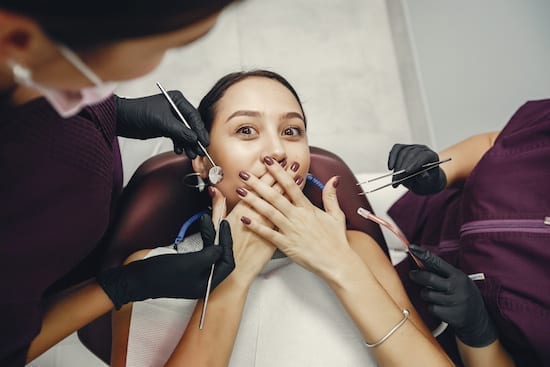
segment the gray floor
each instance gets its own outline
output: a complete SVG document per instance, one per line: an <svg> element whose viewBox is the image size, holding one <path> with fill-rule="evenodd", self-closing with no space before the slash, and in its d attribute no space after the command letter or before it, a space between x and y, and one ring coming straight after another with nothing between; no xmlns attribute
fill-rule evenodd
<svg viewBox="0 0 550 367"><path fill-rule="evenodd" d="M162 64L155 72L138 80L121 84L117 91L119 95L134 97L158 93L154 82L159 81L168 89L180 89L195 105L217 79L227 72L253 68L266 68L284 74L295 87L303 100L309 123L310 144L325 148L341 156L357 174L384 170L388 152L394 142L411 142L411 137L385 1L381 0L340 0L322 1L294 0L246 0L230 7L224 11L217 25L206 37L187 47L169 52ZM84 349L74 335L30 364L35 367L104 366L101 362ZM146 142L121 139L126 181L143 160L158 152L172 149L170 142L162 138Z"/></svg>

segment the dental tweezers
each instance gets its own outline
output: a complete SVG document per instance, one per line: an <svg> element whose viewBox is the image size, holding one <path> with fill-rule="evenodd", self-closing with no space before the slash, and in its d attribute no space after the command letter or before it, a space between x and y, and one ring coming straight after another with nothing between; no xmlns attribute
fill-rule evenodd
<svg viewBox="0 0 550 367"><path fill-rule="evenodd" d="M441 164L445 163L453 159L449 157L445 159L434 162L431 162L423 165L422 168L424 168L405 177L391 182L383 185L374 189L364 192L357 194L360 195L365 195L379 190L394 184L400 183L430 170L437 167ZM359 185L372 182L380 179L386 177L401 174L407 172L404 170L398 170L400 171L392 172L356 184Z"/></svg>

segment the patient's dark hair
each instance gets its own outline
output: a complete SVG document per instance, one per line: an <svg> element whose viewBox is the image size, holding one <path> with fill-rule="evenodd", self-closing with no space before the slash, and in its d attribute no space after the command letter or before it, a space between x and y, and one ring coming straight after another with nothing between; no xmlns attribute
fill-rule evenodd
<svg viewBox="0 0 550 367"><path fill-rule="evenodd" d="M50 38L78 50L87 49L121 40L141 37L173 31L180 29L204 19L222 10L231 0L83 0L0 0L0 10L7 10L30 18L36 21Z"/></svg>
<svg viewBox="0 0 550 367"><path fill-rule="evenodd" d="M215 85L210 90L202 99L199 105L198 110L208 132L211 130L212 124L216 111L217 103L224 95L227 89L233 85L245 79L252 77L259 77L268 78L277 81L288 89L294 96L298 102L304 118L304 123L306 123L306 118L301 101L297 93L290 83L281 75L271 71L265 70L253 70L251 71L235 72L226 75L217 81Z"/></svg>

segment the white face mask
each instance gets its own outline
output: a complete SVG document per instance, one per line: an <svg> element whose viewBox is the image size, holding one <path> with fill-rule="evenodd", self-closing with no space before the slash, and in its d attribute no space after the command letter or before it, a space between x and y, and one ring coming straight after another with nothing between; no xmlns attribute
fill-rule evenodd
<svg viewBox="0 0 550 367"><path fill-rule="evenodd" d="M47 87L35 82L32 78L32 74L29 69L12 61L8 64L12 69L15 81L19 84L35 89L40 92L63 118L67 118L78 114L83 107L99 103L111 95L116 87L116 83L105 83L73 52L64 46L58 46L61 53L67 60L93 83L95 87L86 87L77 92L71 91L65 91Z"/></svg>

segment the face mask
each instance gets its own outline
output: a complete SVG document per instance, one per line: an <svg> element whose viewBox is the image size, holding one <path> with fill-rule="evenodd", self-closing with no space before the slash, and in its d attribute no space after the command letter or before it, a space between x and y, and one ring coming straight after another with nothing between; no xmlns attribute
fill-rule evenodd
<svg viewBox="0 0 550 367"><path fill-rule="evenodd" d="M80 58L70 50L63 46L58 46L62 55L89 80L96 86L83 88L79 91L65 91L47 87L35 82L32 78L32 74L29 69L12 61L9 64L12 69L15 81L19 84L35 89L41 93L58 113L62 118L67 118L76 115L83 107L99 103L111 95L116 87L116 83L104 83L88 66L84 64Z"/></svg>

